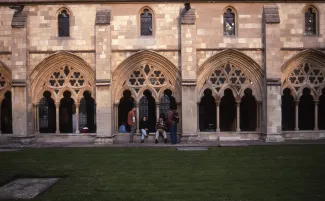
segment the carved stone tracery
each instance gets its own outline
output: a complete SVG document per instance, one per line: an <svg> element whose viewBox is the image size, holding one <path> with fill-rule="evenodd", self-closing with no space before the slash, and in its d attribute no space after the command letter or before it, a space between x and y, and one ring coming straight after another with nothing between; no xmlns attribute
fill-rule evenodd
<svg viewBox="0 0 325 201"><path fill-rule="evenodd" d="M309 62L304 62L292 69L287 77L283 82L283 88L287 88L287 87L291 88L292 92L298 97L301 95L302 91L303 88L307 87L313 89L315 93L319 96L320 94L316 91L320 91L318 89L322 88L325 83L324 77L325 73L322 69Z"/></svg>

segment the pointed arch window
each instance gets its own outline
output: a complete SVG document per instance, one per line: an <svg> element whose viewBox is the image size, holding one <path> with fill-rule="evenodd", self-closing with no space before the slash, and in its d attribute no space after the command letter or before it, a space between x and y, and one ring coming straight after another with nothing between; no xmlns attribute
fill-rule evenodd
<svg viewBox="0 0 325 201"><path fill-rule="evenodd" d="M316 9L312 7L308 7L305 11L305 35L309 35L308 36L312 35L316 35L317 33L317 13Z"/></svg>
<svg viewBox="0 0 325 201"><path fill-rule="evenodd" d="M58 18L58 33L59 37L69 37L70 35L70 23L69 12L68 14L67 10L63 10L59 13Z"/></svg>
<svg viewBox="0 0 325 201"><path fill-rule="evenodd" d="M236 32L236 24L235 13L233 9L229 8L228 7L223 15L224 34L226 36L235 36Z"/></svg>
<svg viewBox="0 0 325 201"><path fill-rule="evenodd" d="M152 36L153 34L153 16L152 11L147 8L144 8L140 15L141 23L140 21L141 36Z"/></svg>

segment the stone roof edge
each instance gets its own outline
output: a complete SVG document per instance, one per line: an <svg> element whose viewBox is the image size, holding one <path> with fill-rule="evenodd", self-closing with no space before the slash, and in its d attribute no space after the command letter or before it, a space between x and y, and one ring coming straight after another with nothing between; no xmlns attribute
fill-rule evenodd
<svg viewBox="0 0 325 201"><path fill-rule="evenodd" d="M252 3L250 2L259 3L310 3L325 2L325 0L188 0L190 1L182 0L154 0L156 1L150 0L117 0L92 0L94 1L86 0L0 0L0 5L24 4L52 4L73 3L173 3L171 2L178 3L187 3L185 2L194 3L230 3L228 2L237 3Z"/></svg>

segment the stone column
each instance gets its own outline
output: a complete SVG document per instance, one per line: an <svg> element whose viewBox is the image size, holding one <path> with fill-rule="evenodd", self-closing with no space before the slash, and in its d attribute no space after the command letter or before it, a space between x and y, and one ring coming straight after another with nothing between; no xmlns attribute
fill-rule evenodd
<svg viewBox="0 0 325 201"><path fill-rule="evenodd" d="M237 110L236 115L236 120L237 118L236 125L236 132L240 132L241 131L240 126L240 102L236 102L236 112Z"/></svg>
<svg viewBox="0 0 325 201"><path fill-rule="evenodd" d="M195 23L196 19L195 10L191 7L189 3L186 3L180 14L181 34L180 40L181 46L181 64L182 86L182 116L186 118L182 118L182 138L181 143L185 143L191 141L197 141L198 134L197 133L198 128L197 119L197 115L196 80L196 72L197 68L196 55L196 32L197 32Z"/></svg>
<svg viewBox="0 0 325 201"><path fill-rule="evenodd" d="M33 106L31 100L30 92L29 73L30 73L28 59L28 51L29 46L28 41L28 22L29 6L24 6L16 5L9 7L15 10L12 20L11 41L11 57L12 83L12 101L13 109L12 113L13 125L13 136L12 138L13 142L16 142L24 144L33 143L35 140L34 132L33 113Z"/></svg>
<svg viewBox="0 0 325 201"><path fill-rule="evenodd" d="M158 101L156 104L156 120L158 121L160 113L160 104Z"/></svg>
<svg viewBox="0 0 325 201"><path fill-rule="evenodd" d="M37 133L38 135L39 131L39 105L37 105L39 104L35 105L35 133Z"/></svg>
<svg viewBox="0 0 325 201"><path fill-rule="evenodd" d="M315 123L314 130L318 130L318 101L315 101Z"/></svg>
<svg viewBox="0 0 325 201"><path fill-rule="evenodd" d="M136 105L136 121L137 127L136 132L139 133L140 133L139 122L140 124L139 113L139 102L137 102Z"/></svg>
<svg viewBox="0 0 325 201"><path fill-rule="evenodd" d="M264 5L263 12L263 32L264 60L263 68L264 74L264 82L263 80L264 88L264 98L263 119L264 117L263 133L261 137L264 141L271 142L280 142L285 140L282 135L282 131L281 118L282 118L281 111L281 60L280 50L281 46L280 35L280 20L278 8L276 4L271 4L269 5Z"/></svg>
<svg viewBox="0 0 325 201"><path fill-rule="evenodd" d="M77 103L76 106L76 129L75 133L78 134L80 133L79 126L79 109L80 103Z"/></svg>
<svg viewBox="0 0 325 201"><path fill-rule="evenodd" d="M110 19L111 13L106 5L99 5L96 13L95 30L95 40L96 56L95 60L96 66L95 70L96 74L95 76L96 80L96 99L97 107L96 111L97 113L96 117L97 125L97 134L95 142L96 144L100 144L104 143L113 144L113 137L112 133L114 128L112 111L111 78L111 34Z"/></svg>
<svg viewBox="0 0 325 201"><path fill-rule="evenodd" d="M220 101L216 101L216 132L220 132Z"/></svg>
<svg viewBox="0 0 325 201"><path fill-rule="evenodd" d="M60 103L57 103L55 104L56 108L56 132L54 133L59 134L60 133L59 124L59 111Z"/></svg>
<svg viewBox="0 0 325 201"><path fill-rule="evenodd" d="M295 130L298 131L299 131L299 100L296 100L295 103Z"/></svg>
<svg viewBox="0 0 325 201"><path fill-rule="evenodd" d="M115 127L114 132L118 132L119 127L118 122L118 105L116 104L114 104L114 117Z"/></svg>

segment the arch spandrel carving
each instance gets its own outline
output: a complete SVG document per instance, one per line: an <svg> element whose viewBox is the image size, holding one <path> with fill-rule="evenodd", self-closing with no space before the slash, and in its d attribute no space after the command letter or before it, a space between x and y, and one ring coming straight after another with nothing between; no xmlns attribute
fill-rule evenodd
<svg viewBox="0 0 325 201"><path fill-rule="evenodd" d="M159 98L163 92L162 88L169 88L173 93L178 101L180 101L180 94L175 92L180 92L180 73L177 67L165 57L157 53L152 51L145 50L134 54L129 57L122 62L116 69L113 73L113 82L112 80L114 102L117 103L121 97L122 91L128 89L135 93L136 101L139 101L142 96L143 89L149 89L152 93L154 98L159 102Z"/></svg>
<svg viewBox="0 0 325 201"><path fill-rule="evenodd" d="M263 99L262 80L263 76L262 70L256 62L248 56L238 51L234 50L225 50L214 55L207 60L198 68L197 72L198 78L197 90L199 93L198 100L199 102L204 90L201 90L208 85L211 90L216 94L215 97L219 100L223 95L223 91L228 88L232 90L234 96L238 101L243 95L242 91L248 88L252 89L253 94L258 101L262 101Z"/></svg>
<svg viewBox="0 0 325 201"><path fill-rule="evenodd" d="M318 98L321 94L321 90L325 87L325 67L324 69L325 63L325 54L317 50L310 49L301 52L290 59L281 67L282 73L282 93L285 88L289 88L294 98L297 100L302 96L302 92L304 88L309 88L311 91L311 95L313 96L314 100L318 100Z"/></svg>
<svg viewBox="0 0 325 201"><path fill-rule="evenodd" d="M5 94L7 91L11 91L11 86L12 76L11 71L5 64L0 61L0 103L1 103L3 99Z"/></svg>
<svg viewBox="0 0 325 201"><path fill-rule="evenodd" d="M75 102L79 102L78 101L83 94L79 95L86 89L93 95L94 89L94 70L81 58L71 53L67 52L59 52L50 56L45 59L36 67L35 67L30 76L33 101L34 104L37 104L41 99L45 90L50 91L54 96L52 97L56 103L59 103L61 98L64 91L70 91Z"/></svg>

